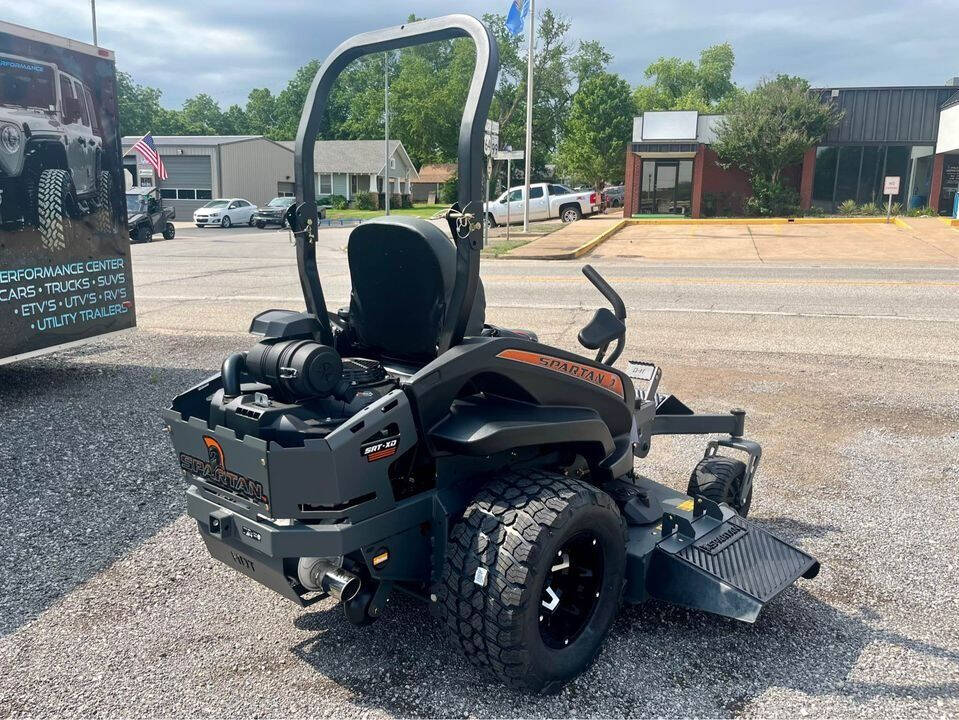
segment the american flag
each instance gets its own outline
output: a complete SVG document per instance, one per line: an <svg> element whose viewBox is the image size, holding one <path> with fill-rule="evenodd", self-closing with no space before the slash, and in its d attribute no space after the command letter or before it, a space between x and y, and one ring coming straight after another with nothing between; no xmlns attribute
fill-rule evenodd
<svg viewBox="0 0 959 720"><path fill-rule="evenodd" d="M160 156L156 148L152 135L148 133L133 145L132 150L140 154L154 170L160 180L166 180L168 176L167 172Z"/></svg>

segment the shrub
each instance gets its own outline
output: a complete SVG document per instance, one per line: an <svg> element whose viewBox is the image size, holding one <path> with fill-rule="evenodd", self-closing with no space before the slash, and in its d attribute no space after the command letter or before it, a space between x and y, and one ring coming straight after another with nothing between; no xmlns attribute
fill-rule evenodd
<svg viewBox="0 0 959 720"><path fill-rule="evenodd" d="M804 217L824 217L826 214L823 208L815 206L812 206L803 212Z"/></svg>
<svg viewBox="0 0 959 720"><path fill-rule="evenodd" d="M796 216L799 212L799 194L794 188L778 183L771 182L756 176L752 181L753 195L745 201L744 208L746 214L756 216Z"/></svg>
<svg viewBox="0 0 959 720"><path fill-rule="evenodd" d="M858 210L858 214L871 216L875 215L879 215L883 213L883 210L877 205L873 202L869 202L859 206Z"/></svg>
<svg viewBox="0 0 959 720"><path fill-rule="evenodd" d="M443 183L440 189L438 200L442 203L447 204L452 204L456 202L458 198L458 176L454 173L447 181Z"/></svg>
<svg viewBox="0 0 959 720"><path fill-rule="evenodd" d="M354 208L361 210L374 210L378 209L378 194L371 192L359 192L354 197Z"/></svg>
<svg viewBox="0 0 959 720"><path fill-rule="evenodd" d="M891 210L890 212L891 216L897 216L902 215L902 204L897 202L893 202L891 206ZM880 214L882 214L882 208L880 208Z"/></svg>
<svg viewBox="0 0 959 720"><path fill-rule="evenodd" d="M348 200L344 195L334 194L322 199L323 203L330 206L334 209L344 209L348 207Z"/></svg>
<svg viewBox="0 0 959 720"><path fill-rule="evenodd" d="M840 214L850 216L857 214L859 210L859 208L855 200L849 199L844 201L839 205L838 210Z"/></svg>

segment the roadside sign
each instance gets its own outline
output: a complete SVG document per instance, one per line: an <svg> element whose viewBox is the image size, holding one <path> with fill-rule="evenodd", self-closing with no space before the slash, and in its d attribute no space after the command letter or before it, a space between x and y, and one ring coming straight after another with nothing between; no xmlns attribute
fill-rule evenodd
<svg viewBox="0 0 959 720"><path fill-rule="evenodd" d="M507 160L523 160L525 156L524 150L518 150L514 151L510 150L498 150L493 155L493 159L498 161Z"/></svg>
<svg viewBox="0 0 959 720"><path fill-rule="evenodd" d="M887 195L887 222L889 222L891 217L892 200L893 196L899 194L900 184L900 176L888 176L884 178L884 194Z"/></svg>

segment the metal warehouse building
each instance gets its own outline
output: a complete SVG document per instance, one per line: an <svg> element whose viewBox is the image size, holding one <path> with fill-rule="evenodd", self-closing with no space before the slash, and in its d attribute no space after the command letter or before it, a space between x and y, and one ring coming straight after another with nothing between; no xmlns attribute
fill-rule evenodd
<svg viewBox="0 0 959 720"><path fill-rule="evenodd" d="M262 136L154 136L154 141L168 173L168 179L157 183L152 168L130 150L140 137L128 137L122 139L125 169L129 172L134 185L158 185L165 202L175 207L178 219L188 219L195 210L215 197L241 197L261 206L277 195L292 195L294 191L292 150Z"/></svg>

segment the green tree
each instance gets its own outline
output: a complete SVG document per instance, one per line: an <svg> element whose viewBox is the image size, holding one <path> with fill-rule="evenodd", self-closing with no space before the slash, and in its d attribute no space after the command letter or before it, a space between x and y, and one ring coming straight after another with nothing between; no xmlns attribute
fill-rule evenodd
<svg viewBox="0 0 959 720"><path fill-rule="evenodd" d="M648 66L645 72L646 79L652 79L653 83L637 86L633 95L636 111L640 113L647 111L664 110L697 110L701 112L721 112L741 93L731 79L735 56L730 44L724 43L708 47L701 51L698 63L674 57L662 57Z"/></svg>
<svg viewBox="0 0 959 720"><path fill-rule="evenodd" d="M782 174L785 169L800 162L807 149L820 144L827 134L841 120L841 114L833 104L823 103L810 90L809 82L797 77L780 75L773 80L764 80L755 89L740 96L717 128L717 140L712 146L718 155L722 166L739 168L749 176L754 192L753 209L764 214L779 214L796 204L796 197L782 183Z"/></svg>
<svg viewBox="0 0 959 720"><path fill-rule="evenodd" d="M229 129L226 125L223 113L215 99L206 93L202 93L186 100L177 115L177 119L183 134L194 135L205 135L228 134Z"/></svg>
<svg viewBox="0 0 959 720"><path fill-rule="evenodd" d="M128 136L143 135L147 133L162 134L169 132L173 124L170 111L165 110L160 103L162 93L158 89L137 84L127 72L117 72L117 105L121 135Z"/></svg>
<svg viewBox="0 0 959 720"><path fill-rule="evenodd" d="M243 112L245 121L243 131L237 130L245 134L263 135L275 139L282 139L275 136L278 130L277 107L277 100L268 88L255 88L248 94L246 106Z"/></svg>
<svg viewBox="0 0 959 720"><path fill-rule="evenodd" d="M588 180L597 190L601 189L603 182L623 178L625 156L624 147L629 140L632 127L633 108L629 84L618 75L602 72L584 80L574 97L565 127L565 134L559 146L558 157L560 165L568 175Z"/></svg>

